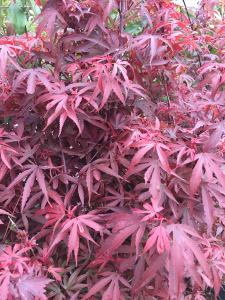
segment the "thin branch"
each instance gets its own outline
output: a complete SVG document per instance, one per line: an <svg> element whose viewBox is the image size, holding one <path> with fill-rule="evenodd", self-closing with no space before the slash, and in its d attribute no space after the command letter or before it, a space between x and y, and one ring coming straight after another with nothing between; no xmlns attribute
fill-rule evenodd
<svg viewBox="0 0 225 300"><path fill-rule="evenodd" d="M127 0L120 0L119 8L118 12L119 10L120 26L120 32L121 36L123 36L124 30L124 13L127 9Z"/></svg>
<svg viewBox="0 0 225 300"><path fill-rule="evenodd" d="M185 8L186 13L188 17L190 24L192 30L194 30L192 22L190 16L187 6L185 0L182 0Z"/></svg>
<svg viewBox="0 0 225 300"><path fill-rule="evenodd" d="M64 153L62 144L61 139L60 137L59 140L59 141L61 153L61 157L64 170L64 173L67 174L67 168L66 161ZM68 192L68 187L66 184L66 192Z"/></svg>
<svg viewBox="0 0 225 300"><path fill-rule="evenodd" d="M191 19L187 6L185 0L182 0L184 5L187 16L188 17L191 29L194 31L194 29ZM200 68L202 66L201 59L199 52L197 54L199 64Z"/></svg>

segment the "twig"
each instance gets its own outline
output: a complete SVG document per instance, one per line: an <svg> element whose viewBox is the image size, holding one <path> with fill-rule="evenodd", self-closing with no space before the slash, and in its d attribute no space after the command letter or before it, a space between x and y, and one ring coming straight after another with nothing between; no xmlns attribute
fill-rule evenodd
<svg viewBox="0 0 225 300"><path fill-rule="evenodd" d="M182 0L185 8L185 10L187 14L190 24L192 30L193 30L193 26L190 16L187 6L185 0Z"/></svg>
<svg viewBox="0 0 225 300"><path fill-rule="evenodd" d="M184 5L187 16L188 17L191 29L194 31L194 29L190 16L187 6L185 0L182 0ZM197 55L199 63L200 68L202 66L201 59L199 52L198 51Z"/></svg>
<svg viewBox="0 0 225 300"><path fill-rule="evenodd" d="M64 171L66 175L67 174L67 170L65 157L62 145L61 138L59 138L60 149L61 151L62 159L62 163L64 167Z"/></svg>
<svg viewBox="0 0 225 300"><path fill-rule="evenodd" d="M4 242L5 242L8 234L10 230L10 220L7 225L6 230L2 239L3 241ZM11 214L13 215L14 214L18 204L20 200L20 196L17 201Z"/></svg>
<svg viewBox="0 0 225 300"><path fill-rule="evenodd" d="M59 141L61 153L62 162L64 170L64 173L67 174L67 170L66 161L64 153L62 144L61 139L60 137L59 140ZM66 184L66 192L68 192L68 187Z"/></svg>
<svg viewBox="0 0 225 300"><path fill-rule="evenodd" d="M123 36L124 30L124 12L126 11L127 5L127 0L120 0L119 10L120 24L120 32L121 36Z"/></svg>

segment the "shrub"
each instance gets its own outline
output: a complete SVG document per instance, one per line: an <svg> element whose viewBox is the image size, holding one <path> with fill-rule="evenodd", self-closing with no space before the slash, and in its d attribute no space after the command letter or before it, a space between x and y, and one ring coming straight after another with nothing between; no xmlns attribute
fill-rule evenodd
<svg viewBox="0 0 225 300"><path fill-rule="evenodd" d="M205 299L207 288L213 288L217 297L224 274L225 177L224 70L224 38L223 7L216 1L202 1L200 8L196 13L186 11L169 0L147 0L143 1L121 0L48 0L36 20L38 24L35 36L28 33L19 36L1 37L0 42L0 89L1 93L0 112L1 116L0 143L0 197L1 211L0 290L2 300L13 299L137 299Z"/></svg>

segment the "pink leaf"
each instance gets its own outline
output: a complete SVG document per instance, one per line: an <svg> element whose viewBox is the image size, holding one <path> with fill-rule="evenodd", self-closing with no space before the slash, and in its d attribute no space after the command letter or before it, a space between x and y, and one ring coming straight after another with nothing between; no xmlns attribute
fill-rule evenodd
<svg viewBox="0 0 225 300"><path fill-rule="evenodd" d="M33 94L35 93L36 85L36 78L35 73L31 73L29 77L28 76L27 85L27 93L29 94Z"/></svg>
<svg viewBox="0 0 225 300"><path fill-rule="evenodd" d="M144 147L137 151L132 159L131 164L133 166L134 166L139 163L146 153L153 148L154 144L155 143L150 143L150 144Z"/></svg>
<svg viewBox="0 0 225 300"><path fill-rule="evenodd" d="M0 275L0 290L1 300L7 300L8 298L9 287L10 281L10 273L8 272L7 271L4 275L4 273Z"/></svg>
<svg viewBox="0 0 225 300"><path fill-rule="evenodd" d="M3 149L1 149L0 154L1 154L1 158L3 162L8 168L9 169L11 169L11 166L9 160L6 155Z"/></svg>
<svg viewBox="0 0 225 300"><path fill-rule="evenodd" d="M45 293L45 289L46 287L52 280L49 279L45 277L34 277L30 275L23 275L18 281L17 286L21 299L25 300L29 300L34 298L35 297L39 297L42 299L47 299L47 298L44 293Z"/></svg>
<svg viewBox="0 0 225 300"><path fill-rule="evenodd" d="M33 186L35 180L36 172L33 172L29 177L26 182L24 187L23 192L21 203L21 211L23 211L27 201L30 195L32 186Z"/></svg>
<svg viewBox="0 0 225 300"><path fill-rule="evenodd" d="M153 60L157 53L158 41L158 37L153 35L151 37L151 43L150 58L151 56L150 60L150 64L151 64Z"/></svg>
<svg viewBox="0 0 225 300"><path fill-rule="evenodd" d="M84 190L81 184L78 184L78 192L80 200L82 205L84 206Z"/></svg>
<svg viewBox="0 0 225 300"><path fill-rule="evenodd" d="M181 247L176 240L175 238L172 246L170 259L169 276L169 291L171 299L175 298L179 299L182 294L183 290L183 284L184 264L184 260Z"/></svg>
<svg viewBox="0 0 225 300"><path fill-rule="evenodd" d="M212 228L214 221L214 216L213 218L214 212L214 210L213 201L209 193L206 188L207 187L202 186L202 199L205 216L207 225L208 225L208 232L210 233L212 232Z"/></svg>
<svg viewBox="0 0 225 300"><path fill-rule="evenodd" d="M168 160L165 153L162 151L162 147L158 144L156 146L157 153L160 161L162 165L163 169L169 173L170 173L171 170L169 165Z"/></svg>
<svg viewBox="0 0 225 300"><path fill-rule="evenodd" d="M192 174L190 180L190 187L191 195L193 196L197 191L201 182L202 172L202 167L203 163L201 159L201 157L197 162L192 172Z"/></svg>
<svg viewBox="0 0 225 300"><path fill-rule="evenodd" d="M78 262L79 240L78 227L78 226L77 222L74 222L72 227L71 230L69 237L68 243L68 247L67 262L68 262L71 255L72 251L74 251L76 266Z"/></svg>
<svg viewBox="0 0 225 300"><path fill-rule="evenodd" d="M48 201L48 194L46 186L45 177L43 171L39 168L37 168L36 177L36 178L41 189L44 195L46 200Z"/></svg>
<svg viewBox="0 0 225 300"><path fill-rule="evenodd" d="M26 170L20 173L10 184L10 185L6 188L10 190L11 189L16 185L19 183L26 177L33 172L33 169L29 169L27 170ZM34 167L35 169L35 166Z"/></svg>
<svg viewBox="0 0 225 300"><path fill-rule="evenodd" d="M85 300L89 299L94 295L104 288L112 279L112 276L111 276L104 278L98 281L94 286L90 288L89 292L83 297L83 300Z"/></svg>
<svg viewBox="0 0 225 300"><path fill-rule="evenodd" d="M105 165L103 164L99 164L95 166L101 171L107 174L115 177L119 179L119 178L122 179L122 177L120 176L114 171Z"/></svg>

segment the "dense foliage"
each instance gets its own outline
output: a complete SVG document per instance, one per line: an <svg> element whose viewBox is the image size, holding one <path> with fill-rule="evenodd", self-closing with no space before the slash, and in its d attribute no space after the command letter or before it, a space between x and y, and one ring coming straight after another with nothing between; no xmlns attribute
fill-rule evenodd
<svg viewBox="0 0 225 300"><path fill-rule="evenodd" d="M37 299L101 299L105 300L206 299L207 289L212 289L217 297L225 272L225 213L225 124L224 119L225 107L224 6L215 0L203 0L195 13L190 12L168 0L48 0L43 8L44 1L34 1L43 10L36 20L37 24L36 36L27 34L0 37L0 158L0 212L1 216L0 279L0 300L17 299L28 300Z"/></svg>

